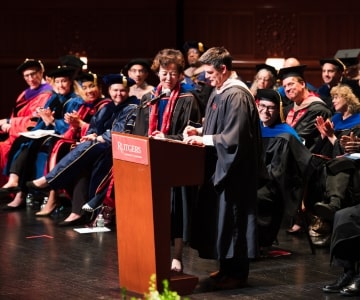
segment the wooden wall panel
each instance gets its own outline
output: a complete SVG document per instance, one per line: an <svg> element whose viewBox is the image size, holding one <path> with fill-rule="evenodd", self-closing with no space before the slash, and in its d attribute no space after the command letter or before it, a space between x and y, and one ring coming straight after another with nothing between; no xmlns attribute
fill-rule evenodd
<svg viewBox="0 0 360 300"><path fill-rule="evenodd" d="M15 69L26 57L43 59L47 70L57 66L59 57L71 51L86 51L89 59L89 68L96 73L118 72L130 58L141 57L152 59L158 50L167 47L180 47L185 40L201 40L206 46L222 45L228 48L236 61L235 67L245 80L252 80L256 64L264 62L266 57L273 56L286 57L295 56L308 65L308 76L317 85L321 83L319 59L334 55L338 49L360 48L360 36L358 26L360 15L360 2L356 0L346 0L343 5L332 4L327 0L304 0L296 3L286 0L266 0L248 1L228 0L220 2L216 0L178 0L174 1L160 0L155 1L141 0L134 2L109 0L105 3L98 2L93 3L83 0L68 2L37 0L36 4L28 2L20 6L15 1L3 3L0 12L0 22L2 45L0 49L0 96L1 102L0 117L7 117L16 97L24 86L22 79L16 74Z"/></svg>

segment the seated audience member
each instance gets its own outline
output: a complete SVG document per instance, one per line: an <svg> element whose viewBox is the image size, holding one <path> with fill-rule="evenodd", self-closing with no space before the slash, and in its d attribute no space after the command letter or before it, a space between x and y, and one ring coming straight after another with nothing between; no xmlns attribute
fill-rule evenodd
<svg viewBox="0 0 360 300"><path fill-rule="evenodd" d="M199 61L200 56L204 53L207 49L202 42L194 41L186 41L183 46L183 51L186 63L186 68L183 75L185 84L186 84L195 88L196 86L196 78L204 80L205 76L203 71L201 68L201 64Z"/></svg>
<svg viewBox="0 0 360 300"><path fill-rule="evenodd" d="M330 92L333 87L340 83L345 69L346 69L345 65L341 61L340 59L334 58L326 58L320 60L320 63L322 72L322 76L323 84L315 91L319 96L328 106L332 111L334 110L333 106L332 99Z"/></svg>
<svg viewBox="0 0 360 300"><path fill-rule="evenodd" d="M334 163L333 158L336 162L338 157L346 153L340 143L341 137L351 133L357 136L360 134L360 102L349 84L340 83L331 89L331 93L333 105L335 112L331 119L324 120L321 116L316 118L316 126L321 135L321 139L318 141L313 150L313 155L312 164L314 167L312 178L309 182L307 197L305 206L315 212L314 224L310 225L310 235L314 236L327 235L331 235L331 226L327 222L331 220L335 210L342 207L341 203L345 201L348 184L340 188L339 183L345 183L340 179L339 175L335 176L330 170L333 169ZM325 214L325 220L322 218ZM317 203L313 202L320 201Z"/></svg>
<svg viewBox="0 0 360 300"><path fill-rule="evenodd" d="M257 96L257 105L259 113L262 137L264 148L263 158L267 171L267 176L260 183L257 193L258 209L258 227L259 243L260 249L266 247L270 247L276 239L279 230L282 222L284 213L291 216L295 216L303 197L305 184L307 179L311 157L311 152L303 145L299 136L293 128L284 122L280 95L276 90L270 89L258 89Z"/></svg>
<svg viewBox="0 0 360 300"><path fill-rule="evenodd" d="M257 89L269 89L274 88L276 87L277 75L277 70L272 66L265 64L258 64L260 65L256 65L256 74L254 78L254 80L250 88L250 89L252 93L256 98Z"/></svg>
<svg viewBox="0 0 360 300"><path fill-rule="evenodd" d="M22 76L28 86L25 90L23 90L17 98L11 114L9 118L1 119L0 122L0 131L2 134L2 140L0 143L0 187L9 179L3 173L11 146L17 137L19 137L19 133L27 131L35 126L36 122L34 116L38 107L43 107L51 95L52 93L52 87L44 81L44 66L40 60L31 59L27 59L18 66L16 70L19 75Z"/></svg>
<svg viewBox="0 0 360 300"><path fill-rule="evenodd" d="M295 129L308 149L312 150L317 141L321 138L319 133L315 125L316 116L322 116L325 120L332 116L332 113L323 100L307 89L304 77L304 71L307 66L303 65L302 66L283 68L279 70L279 77L282 81L282 85L285 91L286 97L291 101L290 108L286 117L286 123Z"/></svg>
<svg viewBox="0 0 360 300"><path fill-rule="evenodd" d="M134 85L130 87L130 91L129 96L136 96L140 101L144 94L146 94L152 91L154 87L146 82L147 79L151 71L150 64L146 59L141 58L137 58L132 60L123 68L122 72L125 76L129 77L135 81Z"/></svg>
<svg viewBox="0 0 360 300"><path fill-rule="evenodd" d="M318 160L317 165L320 165L320 169L325 164L326 171L331 171L338 160L338 157L344 155L345 152L340 142L341 137L352 134L356 136L360 136L360 100L354 93L352 88L347 84L341 83L331 89L331 95L335 113L331 119L324 120L321 116L317 117L316 122L316 126L321 134L322 139L318 143L314 149L314 159ZM326 203L322 202L316 203L314 208L316 212L326 216L331 219L335 211L343 207L342 202L345 195L339 191L335 192L333 189L337 186L336 182L340 183L340 178L334 180L332 172L326 173L326 192L325 190ZM341 189L346 189L347 184Z"/></svg>
<svg viewBox="0 0 360 300"><path fill-rule="evenodd" d="M287 97L283 86L279 86L278 89L278 91L282 97L284 109L285 118L287 114L290 107L288 106L292 104L292 103ZM284 62L283 68L296 67L301 66L301 64L299 60L297 58L293 57L288 57ZM315 96L315 94L316 88L311 84L308 82L306 82L306 86L309 91L314 93Z"/></svg>
<svg viewBox="0 0 360 300"><path fill-rule="evenodd" d="M152 137L162 137L179 140L182 140L182 134L189 121L196 123L201 123L202 116L199 103L192 93L189 93L184 87L185 83L182 81L185 64L184 57L180 50L170 49L162 49L155 57L151 68L159 77L160 82L156 88L154 95L151 93L145 95L142 100L142 104L135 121L135 126L133 134ZM182 273L183 269L182 258L183 245L184 241L188 240L188 230L189 214L187 207L192 199L182 196L185 194L190 194L193 190L189 187L177 187L172 189L171 194L171 228L171 237L174 242L174 254L171 264L171 270ZM151 98L160 95L164 92L168 94L151 105L145 105L151 102Z"/></svg>
<svg viewBox="0 0 360 300"><path fill-rule="evenodd" d="M303 65L301 66L283 68L279 70L279 77L282 83L286 96L292 103L288 106L288 112L286 118L286 123L293 127L302 139L305 146L311 151L312 151L321 136L315 125L316 117L321 116L326 120L332 116L332 112L327 106L325 102L318 97L306 87L306 83L304 77L304 71L307 66ZM295 222L294 226L288 230L288 233L298 233L302 228Z"/></svg>
<svg viewBox="0 0 360 300"><path fill-rule="evenodd" d="M9 179L0 190L0 195L7 196L12 193L16 193L15 198L2 209L10 211L25 207L25 197L27 190L25 184L28 179L34 178L36 168L42 169L41 166L36 166L39 150L45 153L49 154L53 145L57 138L52 136L47 136L39 138L24 137L20 136L14 142L10 150L6 171ZM53 130L56 134L61 135L65 133L69 126L64 119L64 115L78 110L84 101L80 96L75 93L73 76L74 74L74 69L69 67L59 67L48 74L53 80L54 89L51 96L43 108L37 108L36 113L36 117L40 119L31 131L34 132L39 129L44 130ZM41 163L45 160L38 160ZM45 166L42 166L43 171Z"/></svg>
<svg viewBox="0 0 360 300"><path fill-rule="evenodd" d="M72 201L72 213L56 225L61 226L72 226L84 224L90 221L85 214L82 214L82 206L86 200L93 197L102 180L110 172L112 165L111 140L111 131L124 132L128 117L132 115L133 110L137 109L138 99L134 96L129 97L129 87L135 83L132 79L120 74L110 74L102 78L108 87L108 91L112 101L97 113L92 119L92 124L89 128L88 134L81 138L81 143L61 159L48 174L27 183L28 188L37 190L38 189L50 188L54 190L65 188L70 191L75 186L82 180L84 176L89 176L89 183L86 188L82 188L78 195L73 194ZM102 163L96 164L100 159L103 159Z"/></svg>
<svg viewBox="0 0 360 300"><path fill-rule="evenodd" d="M75 85L79 85L79 92L82 96L85 102L77 111L66 113L64 117L65 122L69 124L69 128L64 134L62 138L56 142L49 157L48 166L46 173L54 167L56 163L74 147L84 135L94 133L92 132L98 133L99 129L101 131L99 123L103 127L104 120L104 116L96 113L112 101L112 100L103 96L100 80L97 75L90 72L79 75ZM35 216L49 216L57 206L56 194L54 190L50 190L47 203L42 207L41 211L37 212ZM110 117L105 114L105 118ZM41 177L43 174L39 174Z"/></svg>
<svg viewBox="0 0 360 300"><path fill-rule="evenodd" d="M360 275L359 271L360 255L360 204L345 208L340 210L335 213L334 222L330 247L330 263L343 268L343 273L339 276L335 282L326 285L321 289L327 293L339 293L345 296L360 296Z"/></svg>

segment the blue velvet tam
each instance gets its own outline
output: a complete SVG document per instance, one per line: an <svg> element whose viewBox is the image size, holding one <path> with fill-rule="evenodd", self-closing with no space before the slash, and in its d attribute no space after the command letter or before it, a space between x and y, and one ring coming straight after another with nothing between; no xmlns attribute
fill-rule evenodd
<svg viewBox="0 0 360 300"><path fill-rule="evenodd" d="M104 78L102 78L105 85L109 86L113 84L121 84L125 86L123 87L130 87L135 84L135 81L132 79L124 75L119 73L120 74L109 74L102 77Z"/></svg>
<svg viewBox="0 0 360 300"><path fill-rule="evenodd" d="M68 77L72 80L75 74L76 70L74 67L62 66L58 66L57 68L51 71L47 74L48 76L53 78L64 77Z"/></svg>
<svg viewBox="0 0 360 300"><path fill-rule="evenodd" d="M343 72L346 68L345 64L339 59L337 58L325 58L320 60L320 64L322 67L325 63L329 63L333 65L338 67L341 72Z"/></svg>
<svg viewBox="0 0 360 300"><path fill-rule="evenodd" d="M265 64L260 64L256 65L256 72L259 72L260 70L265 69L269 71L273 74L274 77L277 77L278 72L277 71L273 66L269 65L264 63Z"/></svg>
<svg viewBox="0 0 360 300"><path fill-rule="evenodd" d="M256 98L259 100L265 100L270 101L279 106L280 106L281 101L281 97L279 93L276 90L272 89L258 89L256 93Z"/></svg>
<svg viewBox="0 0 360 300"><path fill-rule="evenodd" d="M183 50L185 54L187 53L189 49L197 49L200 53L200 54L204 53L207 49L202 42L194 41L186 41L183 46Z"/></svg>
<svg viewBox="0 0 360 300"><path fill-rule="evenodd" d="M297 76L295 77L302 77L300 78L304 79L304 71L306 67L306 65L299 65L301 66L296 66L284 68L280 69L278 74L278 78L282 80L286 79L285 78Z"/></svg>
<svg viewBox="0 0 360 300"><path fill-rule="evenodd" d="M66 55L59 58L60 62L61 65L64 66L72 67L77 69L81 69L84 64L85 66L85 63L79 58L74 55Z"/></svg>
<svg viewBox="0 0 360 300"><path fill-rule="evenodd" d="M41 61L39 60L32 59L26 58L24 62L19 65L16 70L21 76L25 70L31 68L36 68L40 70L44 71L44 67Z"/></svg>

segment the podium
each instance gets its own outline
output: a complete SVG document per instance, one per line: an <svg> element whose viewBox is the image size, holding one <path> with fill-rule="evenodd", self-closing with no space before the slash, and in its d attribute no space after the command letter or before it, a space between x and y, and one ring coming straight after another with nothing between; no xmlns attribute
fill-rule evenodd
<svg viewBox="0 0 360 300"><path fill-rule="evenodd" d="M163 291L163 280L167 279L171 290L183 295L191 294L198 282L198 277L186 274L172 275L170 268L171 264L170 221L170 207L171 187L201 184L203 180L205 148L197 146L188 145L178 141L164 140L113 132L112 137L113 165L113 172L115 188L117 239L120 287L131 293L143 295L149 291L149 284L151 275L156 274L156 286L159 291Z"/></svg>

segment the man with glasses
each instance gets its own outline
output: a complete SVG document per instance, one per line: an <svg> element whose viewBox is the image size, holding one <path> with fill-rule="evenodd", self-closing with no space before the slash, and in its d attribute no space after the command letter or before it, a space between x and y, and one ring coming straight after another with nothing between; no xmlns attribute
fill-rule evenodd
<svg viewBox="0 0 360 300"><path fill-rule="evenodd" d="M282 222L284 213L294 217L302 199L309 164L312 156L310 151L302 144L301 139L297 132L290 126L284 122L284 117L282 109L282 100L280 95L276 90L270 89L259 89L257 93L257 104L259 113L262 138L264 147L263 160L267 170L267 178L262 179L257 192L258 208L258 238L260 249L260 255L267 255L266 251L271 247L276 238Z"/></svg>
<svg viewBox="0 0 360 300"><path fill-rule="evenodd" d="M40 60L31 59L27 59L19 65L16 70L19 75L23 78L28 86L26 89L21 92L16 101L9 118L0 119L0 131L1 135L0 150L0 187L7 181L7 177L3 175L3 170L6 164L9 151L14 141L19 135L20 132L23 132L34 126L36 122L33 118L36 108L43 107L51 95L52 87L44 81L44 66Z"/></svg>

